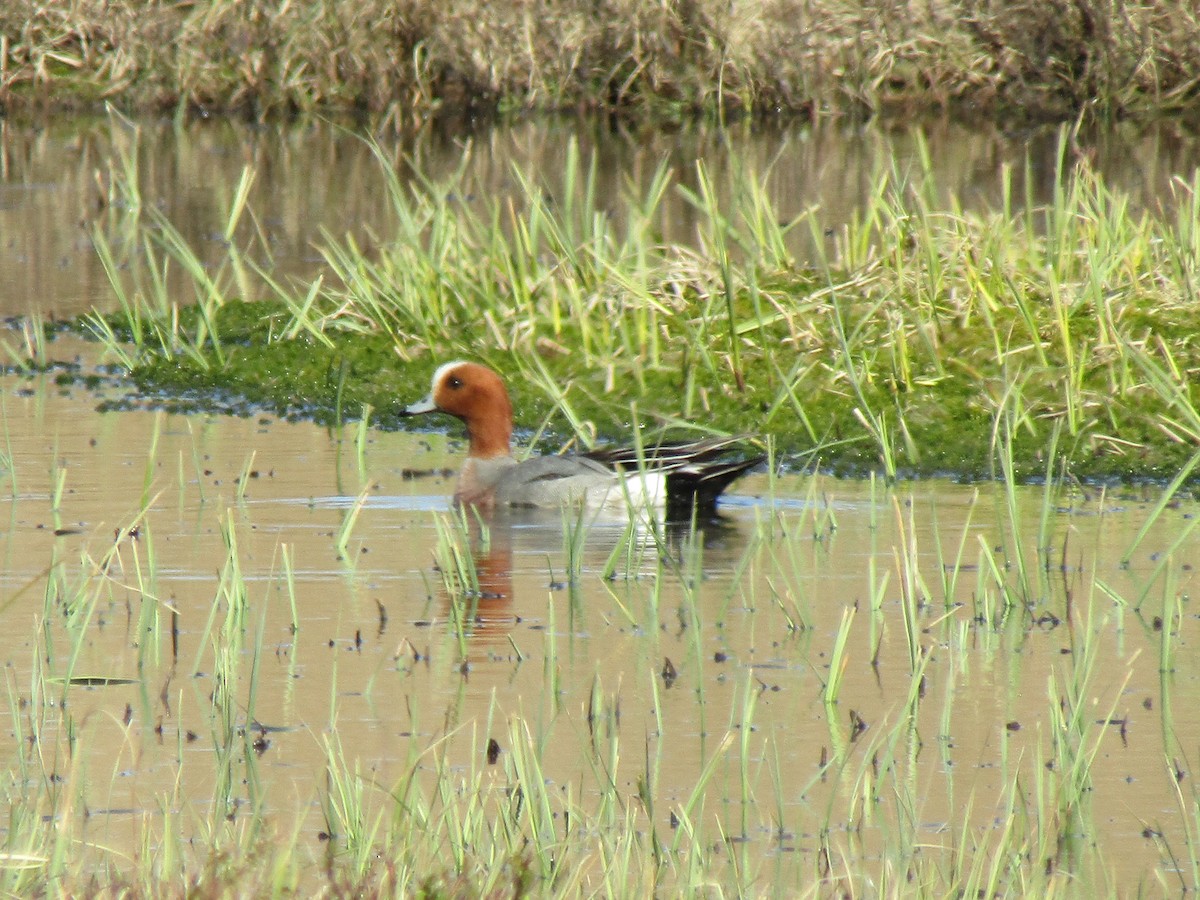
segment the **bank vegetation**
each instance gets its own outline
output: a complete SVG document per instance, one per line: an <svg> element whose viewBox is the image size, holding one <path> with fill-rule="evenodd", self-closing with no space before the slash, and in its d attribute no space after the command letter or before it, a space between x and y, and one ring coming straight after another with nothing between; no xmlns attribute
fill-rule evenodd
<svg viewBox="0 0 1200 900"><path fill-rule="evenodd" d="M1106 0L941 0L868 3L846 0L572 0L493 3L483 0L148 0L144 2L9 0L0 7L0 110L8 114L98 106L108 101L127 111L232 112L258 117L314 112L363 114L384 124L404 124L441 112L481 114L570 108L609 109L667 117L728 113L826 115L935 111L1040 119L1142 116L1188 112L1200 98L1200 15L1193 4L1171 0L1123 3Z"/></svg>

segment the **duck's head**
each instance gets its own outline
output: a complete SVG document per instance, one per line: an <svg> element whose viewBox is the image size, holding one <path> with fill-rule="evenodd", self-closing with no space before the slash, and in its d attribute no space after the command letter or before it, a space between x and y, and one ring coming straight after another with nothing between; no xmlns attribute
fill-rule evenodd
<svg viewBox="0 0 1200 900"><path fill-rule="evenodd" d="M470 444L469 453L470 457L487 458L509 455L513 416L511 402L503 381L497 373L484 365L463 361L454 361L441 365L433 375L430 393L426 398L403 409L401 415L409 416L434 412L446 413L462 420L467 428Z"/></svg>

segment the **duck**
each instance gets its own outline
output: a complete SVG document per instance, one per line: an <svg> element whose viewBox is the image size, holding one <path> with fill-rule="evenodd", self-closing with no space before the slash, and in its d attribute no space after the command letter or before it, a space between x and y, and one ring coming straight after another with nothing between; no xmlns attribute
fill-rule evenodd
<svg viewBox="0 0 1200 900"><path fill-rule="evenodd" d="M652 446L613 448L581 453L533 456L519 461L512 454L513 407L503 378L494 369L477 362L457 360L441 364L433 374L429 395L400 409L399 415L406 417L443 412L464 422L468 440L467 457L459 473L454 496L455 503L491 511L499 507L558 507L581 504L588 507L636 504L666 508L670 515L716 515L717 499L732 482L763 463L766 456L735 453L748 439L744 436L726 436Z"/></svg>

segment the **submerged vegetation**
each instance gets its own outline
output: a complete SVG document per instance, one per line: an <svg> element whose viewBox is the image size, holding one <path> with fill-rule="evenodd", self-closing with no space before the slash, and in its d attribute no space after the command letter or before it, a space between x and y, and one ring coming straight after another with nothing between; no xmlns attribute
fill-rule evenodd
<svg viewBox="0 0 1200 900"><path fill-rule="evenodd" d="M951 109L1036 118L1145 115L1192 110L1200 93L1193 64L1200 50L1200 22L1194 4L1164 0L1129 5L1101 0L938 0L928 3L861 3L856 0L639 2L635 0L499 3L478 0L313 0L291 3L221 0L112 3L101 0L9 0L0 7L0 111L114 102L126 109L239 110L254 115L335 110L365 112L398 125L440 110L494 111L578 107L652 111L656 115L684 115L699 111L798 112L813 116L892 109Z"/></svg>
<svg viewBox="0 0 1200 900"><path fill-rule="evenodd" d="M401 180L402 164L376 145L381 185L391 196L393 221L371 250L331 235L320 250L327 270L314 284L281 284L270 273L269 247L255 228L241 228L251 170L230 194L227 254L221 266L205 268L168 220L138 200L134 165L113 176L115 189L127 192L121 243L95 235L122 311L85 322L145 392L174 408L259 409L332 423L364 415L395 428L397 408L425 390L432 368L453 356L481 357L509 376L523 434L592 443L627 432L630 426L768 434L791 463L849 474L1045 477L1051 463L1078 479L1171 479L1200 446L1200 412L1194 387L1200 326L1200 180L1176 181L1178 215L1136 213L1082 162L1072 162L1064 139L1047 205L1015 193L1033 174L1008 172L1001 206L983 215L937 209L935 178L926 168L878 170L867 207L843 229L827 234L817 209L784 223L769 200L770 173L659 170L645 189L618 197L597 197L594 168L573 154L560 198L551 197L532 172L516 172L519 196L488 200L459 174L436 184L420 174ZM681 191L695 211L698 232L692 249L657 241L662 199ZM191 296L173 296L166 286L172 269L188 274Z"/></svg>

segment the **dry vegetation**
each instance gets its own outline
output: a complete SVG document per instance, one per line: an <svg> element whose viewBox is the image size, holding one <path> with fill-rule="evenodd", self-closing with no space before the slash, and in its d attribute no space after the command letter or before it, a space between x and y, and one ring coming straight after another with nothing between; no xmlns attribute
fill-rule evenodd
<svg viewBox="0 0 1200 900"><path fill-rule="evenodd" d="M1174 0L941 0L865 3L860 0L521 0L501 4L478 0L149 0L135 3L104 0L7 0L0 8L0 111L92 105L108 99L125 108L233 110L256 116L317 110L365 112L399 122L442 109L483 111L577 106L645 110L660 116L715 110L786 111L813 115L945 108L991 114L1059 118L1090 114L1121 116L1184 111L1200 100L1200 17L1191 3Z"/></svg>

